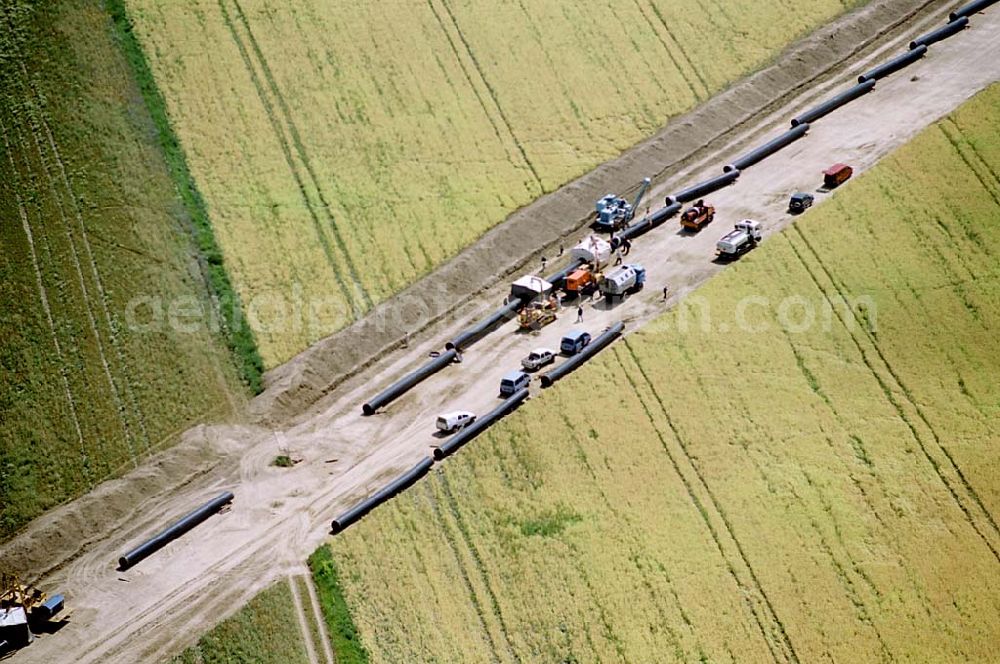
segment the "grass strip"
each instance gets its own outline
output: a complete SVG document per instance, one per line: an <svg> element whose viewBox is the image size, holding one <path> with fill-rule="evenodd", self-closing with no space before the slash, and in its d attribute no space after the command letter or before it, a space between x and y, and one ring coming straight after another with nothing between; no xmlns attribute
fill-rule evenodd
<svg viewBox="0 0 1000 664"><path fill-rule="evenodd" d="M163 96L156 85L151 69L134 30L123 0L107 0L106 5L111 16L120 45L143 96L146 105L155 125L168 169L187 210L192 224L192 233L201 258L200 264L220 314L225 341L233 356L240 376L255 395L262 390L263 362L252 330L243 317L241 300L233 287L224 265L223 256L214 234L204 201L190 172L184 152L170 124Z"/></svg>
<svg viewBox="0 0 1000 664"><path fill-rule="evenodd" d="M319 600L338 664L369 664L369 655L363 644L359 633L350 613L341 585L339 573L336 567L330 548L324 545L315 551L307 561L313 576Z"/></svg>

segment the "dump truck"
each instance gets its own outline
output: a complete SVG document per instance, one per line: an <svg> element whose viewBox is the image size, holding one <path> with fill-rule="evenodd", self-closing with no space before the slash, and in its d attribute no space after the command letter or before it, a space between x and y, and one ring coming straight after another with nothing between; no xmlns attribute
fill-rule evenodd
<svg viewBox="0 0 1000 664"><path fill-rule="evenodd" d="M617 297L621 297L630 292L641 289L645 283L646 271L642 265L636 264L628 264L617 267L605 275L600 284L601 293L610 301Z"/></svg>
<svg viewBox="0 0 1000 664"><path fill-rule="evenodd" d="M717 249L716 253L718 258L724 260L738 257L756 247L762 238L762 230L759 222L747 218L735 224L734 229L721 238L717 243Z"/></svg>
<svg viewBox="0 0 1000 664"><path fill-rule="evenodd" d="M15 575L3 572L0 576L0 654L29 645L34 639L33 629L37 629L53 619L64 607L64 598L60 593L49 596L35 588L20 583Z"/></svg>
<svg viewBox="0 0 1000 664"><path fill-rule="evenodd" d="M712 222L715 217L715 207L703 200L699 200L687 210L683 212L680 221L682 228L698 231L704 226Z"/></svg>
<svg viewBox="0 0 1000 664"><path fill-rule="evenodd" d="M648 189L651 182L650 178L645 178L641 187L634 201L630 203L625 199L614 194L607 194L597 201L595 207L597 216L595 226L597 230L605 232L615 232L625 227L634 217L640 201Z"/></svg>

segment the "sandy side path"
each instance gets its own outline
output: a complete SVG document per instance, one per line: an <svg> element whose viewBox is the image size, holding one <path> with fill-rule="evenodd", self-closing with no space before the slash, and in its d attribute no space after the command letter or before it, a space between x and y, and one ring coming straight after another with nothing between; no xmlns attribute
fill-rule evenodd
<svg viewBox="0 0 1000 664"><path fill-rule="evenodd" d="M23 566L35 559L45 570L42 586L65 591L72 621L55 635L45 635L16 656L18 662L154 662L178 652L272 581L301 569L302 560L327 538L331 518L432 451L434 418L439 411L459 408L482 412L497 404L499 378L535 346L557 347L560 336L575 326L575 307L537 335L518 334L510 323L466 351L463 363L449 366L374 417L362 417L360 404L401 374L419 365L477 313L497 307L508 288L505 282L478 294L459 319L436 326L341 384L279 430L259 425L202 427L188 433L184 449L204 450L195 456L201 475L185 475L183 486L168 488L153 484L147 497L117 511L80 546L65 541L67 563L45 549L45 535L61 523L59 514L43 519L0 549L0 556ZM817 190L821 171L835 161L845 161L860 172L1000 77L1000 10L975 16L968 31L932 48L926 59L879 84L873 93L815 124L808 137L744 173L737 184L709 197L719 211L716 221L698 235L681 235L675 220L635 241L630 259L647 267L649 288L610 309L601 301L586 303L583 327L594 333L621 319L632 332L724 268L712 262L715 241L740 217L761 219L770 235L792 221L784 210L789 192ZM830 92L848 87L859 70L902 51L912 37L940 24L950 4L916 18L909 28L854 58L814 88L788 98L701 161L687 165L654 188L656 209L665 193L716 174L747 146L786 129L788 118ZM222 489L236 493L234 506L127 572L114 571L115 561L124 550ZM274 468L269 461L284 450L303 461L292 469ZM670 303L660 301L664 283L673 287ZM534 384L533 398L546 398ZM75 524L86 534L87 522Z"/></svg>

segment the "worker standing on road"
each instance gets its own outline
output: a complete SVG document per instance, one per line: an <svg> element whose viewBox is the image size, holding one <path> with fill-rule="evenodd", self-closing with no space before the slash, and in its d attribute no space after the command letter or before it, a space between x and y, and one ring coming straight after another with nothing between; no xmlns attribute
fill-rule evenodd
<svg viewBox="0 0 1000 664"><path fill-rule="evenodd" d="M583 322L583 319L584 311L582 306L578 306L577 315L577 321L575 322L579 323Z"/></svg>
<svg viewBox="0 0 1000 664"><path fill-rule="evenodd" d="M630 252L632 244L627 238L623 240L622 245L624 251L622 252L627 256Z"/></svg>
<svg viewBox="0 0 1000 664"><path fill-rule="evenodd" d="M564 253L564 246L561 242L559 245L559 254L557 254L561 257Z"/></svg>
<svg viewBox="0 0 1000 664"><path fill-rule="evenodd" d="M621 250L616 248L615 253L615 264L616 266L621 264L623 260Z"/></svg>
<svg viewBox="0 0 1000 664"><path fill-rule="evenodd" d="M668 298L669 288L669 286L664 286L662 290L663 295L663 299L664 303Z"/></svg>
<svg viewBox="0 0 1000 664"><path fill-rule="evenodd" d="M547 262L547 258L543 255L541 258L541 267L543 271L546 269Z"/></svg>

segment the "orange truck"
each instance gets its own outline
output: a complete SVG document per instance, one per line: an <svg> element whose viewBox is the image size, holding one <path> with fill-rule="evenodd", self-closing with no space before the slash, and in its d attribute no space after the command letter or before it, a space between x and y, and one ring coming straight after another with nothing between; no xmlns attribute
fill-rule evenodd
<svg viewBox="0 0 1000 664"><path fill-rule="evenodd" d="M596 288L598 284L598 279L591 267L585 265L571 272L566 278L564 289L569 295L579 295L588 291Z"/></svg>
<svg viewBox="0 0 1000 664"><path fill-rule="evenodd" d="M714 220L715 212L715 208L711 205L700 199L682 214L680 222L683 228L689 229L697 231Z"/></svg>

